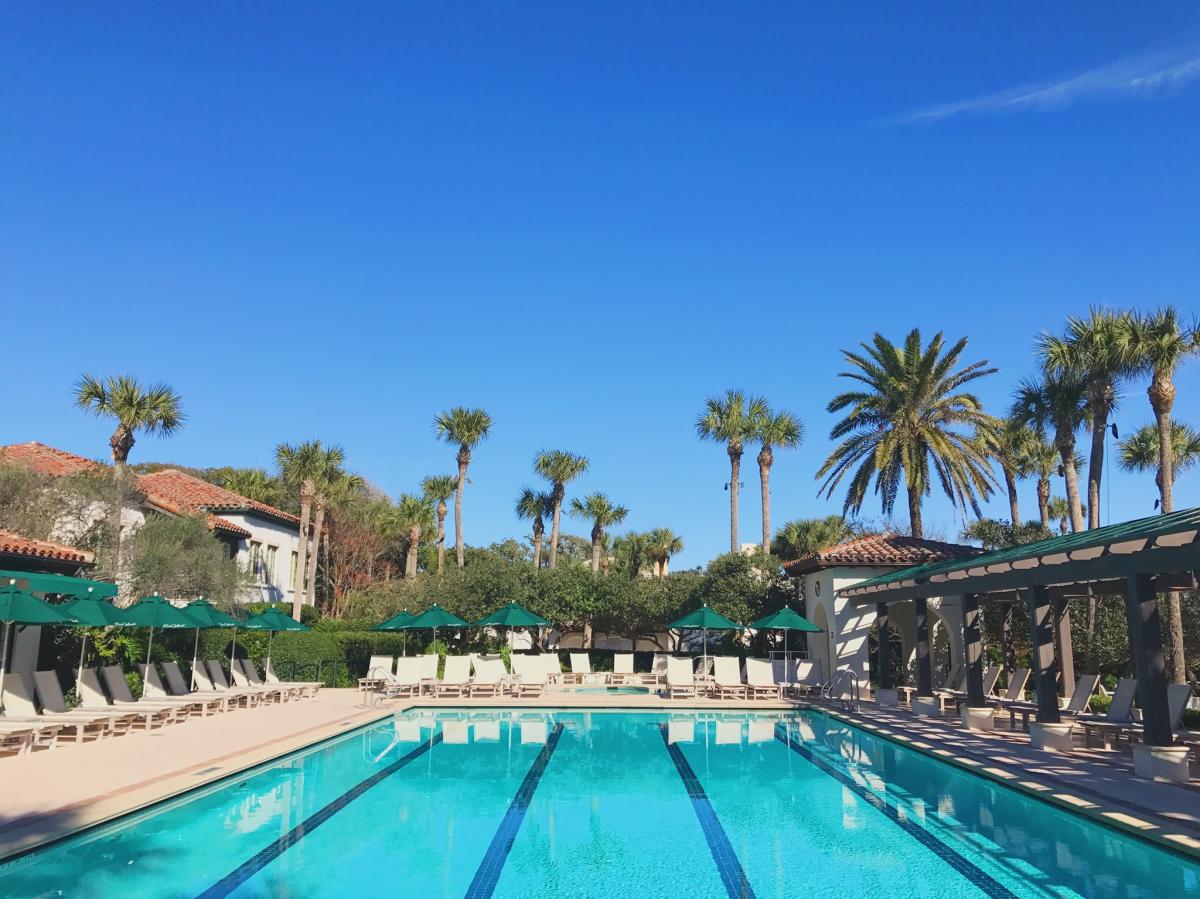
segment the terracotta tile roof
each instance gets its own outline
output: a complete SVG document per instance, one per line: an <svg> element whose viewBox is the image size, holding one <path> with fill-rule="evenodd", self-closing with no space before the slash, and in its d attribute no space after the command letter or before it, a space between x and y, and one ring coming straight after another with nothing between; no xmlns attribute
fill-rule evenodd
<svg viewBox="0 0 1200 899"><path fill-rule="evenodd" d="M797 575L833 567L882 566L900 568L934 562L965 558L979 554L981 550L977 547L886 533L868 535L838 544L806 557L785 563L784 568L788 574Z"/></svg>
<svg viewBox="0 0 1200 899"><path fill-rule="evenodd" d="M0 447L0 460L13 464L23 465L42 474L53 476L61 476L100 471L107 467L102 463L48 446L35 441Z"/></svg>
<svg viewBox="0 0 1200 899"><path fill-rule="evenodd" d="M299 518L269 505L242 496L219 486L192 476L175 469L166 469L140 476L139 485L146 493L149 500L157 506L162 500L174 507L211 512L230 511L244 511L255 512L290 524L299 524ZM178 511L178 508L168 507L168 511Z"/></svg>
<svg viewBox="0 0 1200 899"><path fill-rule="evenodd" d="M210 513L206 515L206 520L210 530L219 530L234 534L238 536L248 538L252 536L250 531L234 523Z"/></svg>
<svg viewBox="0 0 1200 899"><path fill-rule="evenodd" d="M0 554L18 555L33 558L50 559L87 565L93 564L94 553L66 545L28 538L11 531L0 529Z"/></svg>

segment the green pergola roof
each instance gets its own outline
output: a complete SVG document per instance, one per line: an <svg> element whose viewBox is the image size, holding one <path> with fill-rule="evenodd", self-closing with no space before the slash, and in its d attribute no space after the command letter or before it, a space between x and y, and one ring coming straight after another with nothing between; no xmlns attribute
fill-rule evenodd
<svg viewBox="0 0 1200 899"><path fill-rule="evenodd" d="M994 593L1035 586L1094 584L1137 574L1168 576L1200 569L1200 509L1194 508L1120 523L983 554L974 557L927 564L880 575L837 591L857 602L885 602L952 593Z"/></svg>

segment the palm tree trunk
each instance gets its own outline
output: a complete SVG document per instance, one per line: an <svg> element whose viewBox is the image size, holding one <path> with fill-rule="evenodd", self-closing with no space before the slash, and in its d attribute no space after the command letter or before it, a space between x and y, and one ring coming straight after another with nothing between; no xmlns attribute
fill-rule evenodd
<svg viewBox="0 0 1200 899"><path fill-rule="evenodd" d="M907 491L910 519L910 528L912 537L923 538L922 508L922 496L920 490L916 486L909 485Z"/></svg>
<svg viewBox="0 0 1200 899"><path fill-rule="evenodd" d="M1105 439L1107 431L1107 414L1103 418L1093 417L1091 448L1088 472L1088 529L1098 528L1100 524L1100 491L1105 451Z"/></svg>
<svg viewBox="0 0 1200 899"><path fill-rule="evenodd" d="M463 569L465 565L465 555L462 526L462 508L463 494L470 457L468 447L462 446L457 454L458 472L455 499L454 515L456 534L456 556L458 568Z"/></svg>
<svg viewBox="0 0 1200 899"><path fill-rule="evenodd" d="M126 465L128 457L135 442L132 430L121 423L110 438L110 445L114 466L120 469Z"/></svg>
<svg viewBox="0 0 1200 899"><path fill-rule="evenodd" d="M730 459L731 469L730 496L730 522L731 534L730 553L737 553L739 549L738 529L739 515L739 486L741 449L730 445L727 451Z"/></svg>
<svg viewBox="0 0 1200 899"><path fill-rule="evenodd" d="M1039 511L1042 527L1048 531L1051 529L1051 520L1049 510L1049 502L1051 491L1051 485L1048 478L1039 478L1037 485L1037 492Z"/></svg>
<svg viewBox="0 0 1200 899"><path fill-rule="evenodd" d="M442 574L444 568L445 552L445 528L444 524L447 513L447 507L443 501L439 501L437 508L437 574Z"/></svg>
<svg viewBox="0 0 1200 899"><path fill-rule="evenodd" d="M408 546L406 556L406 565L405 578L412 578L416 576L417 570L418 552L421 530L418 526L410 529L409 534Z"/></svg>
<svg viewBox="0 0 1200 899"><path fill-rule="evenodd" d="M1159 434L1160 452L1159 467L1156 480L1160 490L1160 507L1163 514L1172 513L1173 507L1174 442L1173 438L1172 413L1176 390L1170 379L1156 375L1147 391L1156 419ZM1173 683L1186 683L1187 671L1182 620L1181 596L1179 592L1169 592L1165 610L1168 639L1168 673Z"/></svg>
<svg viewBox="0 0 1200 899"><path fill-rule="evenodd" d="M323 525L326 509L326 497L322 493L317 495L314 522L313 550L308 559L309 570L307 579L306 604L315 606L315 591L317 568L323 531Z"/></svg>
<svg viewBox="0 0 1200 899"><path fill-rule="evenodd" d="M296 583L293 584L293 604L292 617L298 622L301 618L301 610L304 604L305 590L305 579L307 571L307 567L309 536L309 527L311 512L311 504L302 501L299 534L298 559L295 574Z"/></svg>
<svg viewBox="0 0 1200 899"><path fill-rule="evenodd" d="M1010 508L1010 516L1012 524L1014 528L1019 528L1021 523L1019 508L1019 501L1016 484L1016 479L1012 469L1007 466L1002 466L1008 497Z"/></svg>
<svg viewBox="0 0 1200 899"><path fill-rule="evenodd" d="M534 557L533 559L535 572L541 569L541 561L544 530L544 526L540 518L535 522L534 533Z"/></svg>
<svg viewBox="0 0 1200 899"><path fill-rule="evenodd" d="M764 555L769 555L771 539L770 491L769 487L770 471L773 460L773 454L769 446L764 445L760 451L757 459L759 467L760 481L762 528L762 550Z"/></svg>
<svg viewBox="0 0 1200 899"><path fill-rule="evenodd" d="M593 526L591 534L592 546L591 568L593 573L598 573L600 568L601 540L602 532L598 524Z"/></svg>
<svg viewBox="0 0 1200 899"><path fill-rule="evenodd" d="M1078 477L1074 462L1075 452L1075 445L1073 437L1066 439L1060 435L1056 441L1062 463L1068 507L1070 513L1072 532L1079 532L1085 529L1078 486Z"/></svg>
<svg viewBox="0 0 1200 899"><path fill-rule="evenodd" d="M553 570L556 566L561 513L561 507L563 496L563 486L556 483L552 490L553 511L548 563L548 567Z"/></svg>

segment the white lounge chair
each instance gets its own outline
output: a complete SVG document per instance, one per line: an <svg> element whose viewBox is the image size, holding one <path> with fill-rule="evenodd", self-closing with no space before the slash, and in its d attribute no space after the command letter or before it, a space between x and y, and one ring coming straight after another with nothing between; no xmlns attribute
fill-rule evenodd
<svg viewBox="0 0 1200 899"><path fill-rule="evenodd" d="M278 677L273 666L272 660L268 656L263 662L263 679L267 685L286 685L303 688L307 696L315 697L317 693L325 684L320 681L285 681ZM249 659L245 659L242 664L247 670L247 676L251 675L249 669L253 667L253 663ZM400 659L396 659L398 668Z"/></svg>
<svg viewBox="0 0 1200 899"><path fill-rule="evenodd" d="M10 721L0 716L0 753L25 755L37 748L56 749L59 735L63 728L61 724L38 721Z"/></svg>
<svg viewBox="0 0 1200 899"><path fill-rule="evenodd" d="M133 730L137 723L138 715L132 712L115 710L103 711L76 709L69 709L56 671L41 671L34 674L35 691L42 710L43 716L57 720L76 714L108 717L110 721L109 735L123 735Z"/></svg>
<svg viewBox="0 0 1200 899"><path fill-rule="evenodd" d="M441 680L435 685L434 692L436 697L456 697L468 695L468 690L471 680L471 660L469 656L461 655L452 656L448 655L445 660L445 664Z"/></svg>
<svg viewBox="0 0 1200 899"><path fill-rule="evenodd" d="M358 686L360 691L368 692L379 688L394 671L395 660L393 656L371 655L365 676L358 679Z"/></svg>
<svg viewBox="0 0 1200 899"><path fill-rule="evenodd" d="M747 658L745 662L747 693L750 699L781 699L781 686L775 681L771 663L766 659Z"/></svg>
<svg viewBox="0 0 1200 899"><path fill-rule="evenodd" d="M1134 721L1111 721L1107 719L1101 721L1079 720L1085 729L1085 740L1090 744L1090 733L1094 729L1102 734L1106 748L1124 736L1132 743L1144 732L1144 724ZM1167 689L1168 709L1172 733L1178 732L1181 728L1182 717L1191 694L1191 685L1186 684L1168 684ZM1118 685L1109 712L1118 704L1119 699L1124 706L1125 698L1122 694L1122 688L1127 683L1123 679ZM1136 679L1126 679L1133 682L1130 706L1136 697ZM1126 711L1127 717L1132 718L1132 708Z"/></svg>
<svg viewBox="0 0 1200 899"><path fill-rule="evenodd" d="M65 701L61 714L40 715L34 700L35 691L24 674L15 672L4 675L5 693L4 697L5 721L11 724L32 724L52 720L64 729L60 735L69 735L74 742L81 743L90 739L99 739L109 736L113 731L113 721L115 716L110 713L100 713L83 711L70 712L65 709ZM36 674L51 674L57 687L57 676L52 672L39 672Z"/></svg>
<svg viewBox="0 0 1200 899"><path fill-rule="evenodd" d="M255 671L255 678L258 682L252 682L246 673L241 660L235 658L231 663L230 674L234 687L245 690L257 690L269 697L273 697L272 701L287 701L299 697L300 691L280 685L267 685L258 678L257 671Z"/></svg>
<svg viewBox="0 0 1200 899"><path fill-rule="evenodd" d="M191 697L178 697L170 696L152 697L145 695L135 698L132 694L124 673L118 665L101 667L101 675L104 685L113 701L114 706L123 706L141 703L176 708L180 713L176 720L182 720L195 714L202 715L204 703Z"/></svg>
<svg viewBox="0 0 1200 899"><path fill-rule="evenodd" d="M666 653L654 653L651 670L648 674L643 675L643 683L650 686L665 684L667 671L667 662L670 656Z"/></svg>
<svg viewBox="0 0 1200 899"><path fill-rule="evenodd" d="M254 691L243 691L230 688L220 690L211 676L207 664L200 659L193 670L193 678L198 688L194 694L203 696L213 693L224 696L229 704L227 708L235 705L244 708L250 708L261 703L262 695ZM190 693L184 695L194 695Z"/></svg>
<svg viewBox="0 0 1200 899"><path fill-rule="evenodd" d="M933 695L936 696L940 693L952 694L962 683L962 665L954 665L948 672L941 685L933 688ZM900 701L911 704L912 699L917 693L919 688L912 685L896 686Z"/></svg>
<svg viewBox="0 0 1200 899"><path fill-rule="evenodd" d="M571 666L571 674L564 677L567 683L583 684L588 677L595 677L590 664L590 656L586 653L573 653L569 654Z"/></svg>
<svg viewBox="0 0 1200 899"><path fill-rule="evenodd" d="M688 657L681 658L669 657L667 664L667 684L668 698L695 698L697 695L692 658Z"/></svg>
<svg viewBox="0 0 1200 899"><path fill-rule="evenodd" d="M531 655L514 653L511 657L513 672L518 678L515 689L518 696L539 696L547 685L548 677L544 657L540 655Z"/></svg>
<svg viewBox="0 0 1200 899"><path fill-rule="evenodd" d="M501 658L476 658L473 663L475 672L468 687L468 696L496 696L502 693L504 679L508 676Z"/></svg>
<svg viewBox="0 0 1200 899"><path fill-rule="evenodd" d="M743 699L747 697L747 686L742 680L738 658L731 656L720 656L715 658L714 673L714 681L717 694L717 698L726 698Z"/></svg>
<svg viewBox="0 0 1200 899"><path fill-rule="evenodd" d="M641 683L640 678L634 673L634 657L632 653L615 653L613 670L611 680L613 684Z"/></svg>
<svg viewBox="0 0 1200 899"><path fill-rule="evenodd" d="M434 690L438 679L439 655L434 653L418 656L418 671L423 690L427 689L431 694Z"/></svg>
<svg viewBox="0 0 1200 899"><path fill-rule="evenodd" d="M195 693L188 693L182 696L173 694L165 688L156 666L149 666L141 664L139 670L145 684L145 697L150 700L163 700L178 701L182 699L194 704L204 717L227 710L228 706L227 700L218 694L203 695Z"/></svg>
<svg viewBox="0 0 1200 899"><path fill-rule="evenodd" d="M395 674L387 676L381 688L386 698L409 698L420 695L423 666L419 657L401 657L397 662Z"/></svg>
<svg viewBox="0 0 1200 899"><path fill-rule="evenodd" d="M795 678L788 690L795 696L800 697L819 694L822 686L822 675L820 663L814 660L798 659L795 663Z"/></svg>
<svg viewBox="0 0 1200 899"><path fill-rule="evenodd" d="M190 690L177 661L168 661L161 664L167 679L167 688L166 695L173 697L180 697L210 702L214 703L219 711L228 711L234 704L245 703L229 694L215 691ZM154 695L154 685L152 680L147 680L148 688L148 695Z"/></svg>
<svg viewBox="0 0 1200 899"><path fill-rule="evenodd" d="M1084 674L1077 679L1071 696L1065 706L1060 709L1061 718L1068 721L1086 713L1087 707L1099 681L1099 674ZM1010 729L1016 730L1015 719L1018 714L1022 717L1022 729L1028 729L1029 718L1038 713L1038 704L1031 702L1012 702L1005 705L1010 717Z"/></svg>
<svg viewBox="0 0 1200 899"><path fill-rule="evenodd" d="M996 713L1004 711L1008 705L1023 702L1024 692L1030 676L1030 670L1026 668L1016 668L1011 675L1005 692L1000 698L988 700L988 705L992 706Z"/></svg>
<svg viewBox="0 0 1200 899"><path fill-rule="evenodd" d="M226 692L249 699L251 705L260 705L271 702L279 698L277 693L269 693L262 690L242 687L231 685L226 678L222 664L217 660L208 660L203 663L208 679L207 683L214 689L221 692Z"/></svg>

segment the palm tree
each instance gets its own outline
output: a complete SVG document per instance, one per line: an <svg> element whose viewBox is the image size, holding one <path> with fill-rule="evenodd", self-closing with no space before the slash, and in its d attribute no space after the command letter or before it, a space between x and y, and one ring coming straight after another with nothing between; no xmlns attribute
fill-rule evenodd
<svg viewBox="0 0 1200 899"><path fill-rule="evenodd" d="M995 480L990 468L990 444L997 421L985 412L977 396L960 388L997 370L980 361L958 368L968 339L962 338L947 349L940 332L923 348L919 329L912 329L901 348L876 333L871 344L861 344L866 354L844 350L843 356L858 369L838 375L861 383L864 387L838 395L827 406L829 412L850 411L830 432L833 439L845 438L833 450L816 476L827 477L821 489L829 498L852 470L843 511L858 514L873 477L885 516L891 513L903 479L907 495L912 536L923 536L922 503L936 478L946 496L965 514L969 506L979 518L979 499L990 496Z"/></svg>
<svg viewBox="0 0 1200 899"><path fill-rule="evenodd" d="M515 512L519 519L532 521L532 539L534 551L533 563L535 571L540 570L545 530L545 519L554 514L553 499L549 493L535 490L530 487L524 487L518 497L515 503Z"/></svg>
<svg viewBox="0 0 1200 899"><path fill-rule="evenodd" d="M773 543L776 555L786 561L793 561L810 555L840 543L854 535L854 528L841 516L833 515L822 518L792 520L784 524L776 534Z"/></svg>
<svg viewBox="0 0 1200 899"><path fill-rule="evenodd" d="M1070 532L1072 526L1070 520L1073 516L1075 507L1064 497L1054 496L1048 500L1047 507L1049 517L1059 521L1059 533L1064 535Z"/></svg>
<svg viewBox="0 0 1200 899"><path fill-rule="evenodd" d="M654 574L659 578L664 578L668 574L670 557L682 551L684 547L684 541L669 528L658 528L650 530L645 536L647 543L647 553L652 561Z"/></svg>
<svg viewBox="0 0 1200 899"><path fill-rule="evenodd" d="M279 505L281 500L281 485L279 480L260 468L224 468L217 473L217 482L224 488L254 501L272 505Z"/></svg>
<svg viewBox="0 0 1200 899"><path fill-rule="evenodd" d="M649 535L645 533L630 531L616 538L613 545L613 552L619 563L625 570L631 579L638 577L646 561L650 559L649 548Z"/></svg>
<svg viewBox="0 0 1200 899"><path fill-rule="evenodd" d="M1135 318L1129 330L1129 350L1137 368L1152 377L1147 392L1157 425L1158 447L1156 463L1159 469L1156 482L1159 488L1161 510L1165 515L1173 510L1173 480L1177 467L1173 458L1176 442L1179 438L1172 426L1171 418L1176 392L1173 381L1176 370L1187 359L1200 354L1200 324L1195 322L1188 328L1181 327L1178 312L1173 308L1167 307L1152 314Z"/></svg>
<svg viewBox="0 0 1200 899"><path fill-rule="evenodd" d="M456 493L457 485L457 479L454 475L428 476L422 481L421 488L424 496L430 503L435 504L436 512L437 544L437 574L442 574L444 568L445 548L445 519L448 511L447 500Z"/></svg>
<svg viewBox="0 0 1200 899"><path fill-rule="evenodd" d="M311 440L295 445L280 442L275 450L276 461L284 484L299 493L300 507L300 519L298 556L293 594L293 618L298 621L305 601L309 550L309 532L313 500L316 493L315 479L318 475L324 451L319 440Z"/></svg>
<svg viewBox="0 0 1200 899"><path fill-rule="evenodd" d="M312 480L315 487L313 521L313 549L308 558L306 604L315 606L315 589L317 578L317 568L320 555L320 547L325 536L325 517L332 495L347 493L361 488L365 484L359 476L349 474L343 470L345 455L343 448L335 445L322 449L318 440L319 451L315 459L316 465L312 473Z"/></svg>
<svg viewBox="0 0 1200 899"><path fill-rule="evenodd" d="M114 465L120 468L125 465L138 432L170 436L180 428L185 420L179 395L170 387L164 384L155 384L145 389L135 378L121 375L102 380L86 373L77 383L75 389L75 401L77 406L98 416L104 415L116 419L117 426L109 440Z"/></svg>
<svg viewBox="0 0 1200 899"><path fill-rule="evenodd" d="M552 523L548 567L554 569L557 564L561 511L565 495L565 485L587 471L589 463L586 457L562 450L542 450L535 456L534 465L535 472L551 483Z"/></svg>
<svg viewBox="0 0 1200 899"><path fill-rule="evenodd" d="M770 554L770 544L771 526L769 478L774 459L773 448L796 448L803 440L804 427L800 419L785 411L775 412L765 408L754 421L754 436L761 445L757 458L759 468L762 514L762 550L765 555Z"/></svg>
<svg viewBox="0 0 1200 899"><path fill-rule="evenodd" d="M606 529L622 523L628 515L628 508L612 503L607 496L601 493L592 493L581 500L577 498L571 502L571 515L592 521L591 538L592 553L591 560L592 572L600 572L602 542Z"/></svg>
<svg viewBox="0 0 1200 899"><path fill-rule="evenodd" d="M434 421L435 432L442 441L459 447L456 458L458 468L455 497L454 517L456 532L456 555L458 568L464 568L465 554L462 525L462 502L468 467L472 457L472 449L489 435L493 422L491 416L483 409L468 409L461 406L437 414Z"/></svg>
<svg viewBox="0 0 1200 899"><path fill-rule="evenodd" d="M1023 423L1010 417L1002 422L996 434L995 455L1003 473L1010 507L1010 519L1013 527L1020 527L1021 521L1016 481L1020 478L1029 477L1032 473L1030 451L1033 442L1037 439L1032 429Z"/></svg>
<svg viewBox="0 0 1200 899"><path fill-rule="evenodd" d="M1086 389L1088 419L1091 425L1092 437L1088 471L1088 527L1100 527L1100 494L1108 419L1116 404L1118 384L1133 372L1135 363L1130 347L1131 315L1093 306L1086 318L1068 317L1065 337L1042 334L1038 342L1038 349L1047 375L1072 376L1081 380Z"/></svg>
<svg viewBox="0 0 1200 899"><path fill-rule="evenodd" d="M1119 445L1119 461L1124 470L1145 472L1154 470L1160 493L1160 503L1170 498L1170 488L1163 490L1164 472L1167 483L1172 484L1176 475L1200 462L1200 433L1180 422L1170 422L1172 435L1169 467L1161 465L1160 424L1144 426L1125 438ZM1187 672L1182 617L1181 597L1178 591L1172 591L1167 594L1165 614L1169 648L1169 663L1172 681L1176 683L1186 682Z"/></svg>
<svg viewBox="0 0 1200 899"><path fill-rule="evenodd" d="M402 494L398 499L396 507L396 517L404 535L407 547L406 552L405 578L413 578L417 573L418 553L422 532L433 524L434 510L427 498L411 494Z"/></svg>
<svg viewBox="0 0 1200 899"><path fill-rule="evenodd" d="M1083 380L1070 374L1044 376L1042 380L1025 379L1018 385L1011 411L1011 417L1032 427L1042 434L1053 432L1053 442L1059 453L1060 470L1064 478L1070 519L1073 531L1082 531L1084 527L1083 510L1078 488L1076 461L1076 433L1087 419L1086 390Z"/></svg>
<svg viewBox="0 0 1200 899"><path fill-rule="evenodd" d="M1155 472L1156 484L1161 488L1160 478L1162 474L1160 437L1158 425L1146 425L1125 437L1119 444L1119 463L1125 471L1144 473L1151 471ZM1180 473L1200 463L1200 431L1178 421L1173 421L1171 425L1172 431L1170 476L1172 480Z"/></svg>
<svg viewBox="0 0 1200 899"><path fill-rule="evenodd" d="M738 526L739 511L740 465L745 443L754 439L757 419L769 413L765 401L756 397L748 397L743 391L730 389L721 397L711 397L706 400L705 410L697 417L696 428L699 439L724 443L730 461L731 477L727 487L730 492L730 553L739 552Z"/></svg>
<svg viewBox="0 0 1200 899"><path fill-rule="evenodd" d="M1051 479L1060 464L1058 451L1041 433L1031 430L1032 438L1024 447L1020 460L1020 468L1027 472L1027 476L1037 476L1037 493L1040 521L1043 528L1050 531L1051 519L1048 506L1051 493Z"/></svg>

